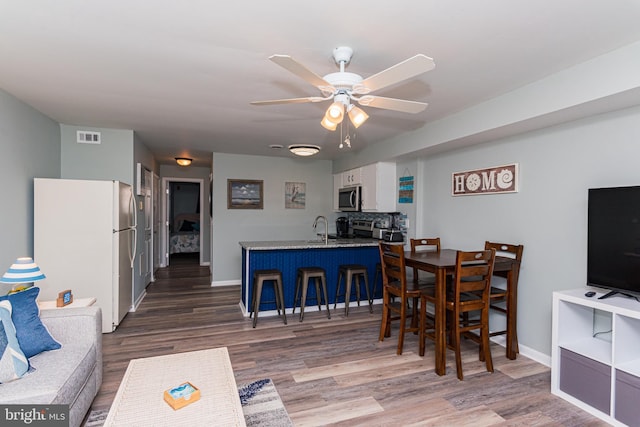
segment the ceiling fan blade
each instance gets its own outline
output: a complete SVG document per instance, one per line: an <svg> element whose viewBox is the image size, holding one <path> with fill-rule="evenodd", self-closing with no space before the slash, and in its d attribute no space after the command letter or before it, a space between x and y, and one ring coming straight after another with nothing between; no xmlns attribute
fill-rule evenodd
<svg viewBox="0 0 640 427"><path fill-rule="evenodd" d="M270 60L291 72L319 89L323 92L335 92L335 88L329 83L321 77L298 62L288 55L280 55L276 54L269 57Z"/></svg>
<svg viewBox="0 0 640 427"><path fill-rule="evenodd" d="M433 59L423 54L419 54L365 79L359 84L354 86L354 93L361 94L366 94L389 86L431 70L435 68L435 64Z"/></svg>
<svg viewBox="0 0 640 427"><path fill-rule="evenodd" d="M397 111L409 113L418 113L426 109L428 103L406 100L367 95L358 99L359 104L366 106L377 108Z"/></svg>
<svg viewBox="0 0 640 427"><path fill-rule="evenodd" d="M254 101L250 102L251 105L265 105L286 104L303 103L312 102L312 103L324 101L331 98L315 97L306 97L302 98L280 99L276 100Z"/></svg>

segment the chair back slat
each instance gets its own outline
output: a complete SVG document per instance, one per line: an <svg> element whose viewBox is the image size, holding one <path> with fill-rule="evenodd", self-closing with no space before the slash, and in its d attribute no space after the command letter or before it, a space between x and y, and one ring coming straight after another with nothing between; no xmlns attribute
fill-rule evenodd
<svg viewBox="0 0 640 427"><path fill-rule="evenodd" d="M420 238L410 239L410 245L412 254L420 250L430 250L440 252L441 246L440 237L434 238Z"/></svg>
<svg viewBox="0 0 640 427"><path fill-rule="evenodd" d="M496 255L510 257L520 261L522 260L523 250L523 245L516 245L512 244L495 242L485 241L485 249L493 249L496 251Z"/></svg>
<svg viewBox="0 0 640 427"><path fill-rule="evenodd" d="M483 299L488 298L495 257L495 249L478 251L458 251L456 258L455 283L455 287L456 299L458 299L460 294L466 292L476 292L481 291L483 294Z"/></svg>
<svg viewBox="0 0 640 427"><path fill-rule="evenodd" d="M379 247L382 271L383 282L386 286L391 282L397 282L403 291L406 289L406 268L403 245L396 245L380 242Z"/></svg>

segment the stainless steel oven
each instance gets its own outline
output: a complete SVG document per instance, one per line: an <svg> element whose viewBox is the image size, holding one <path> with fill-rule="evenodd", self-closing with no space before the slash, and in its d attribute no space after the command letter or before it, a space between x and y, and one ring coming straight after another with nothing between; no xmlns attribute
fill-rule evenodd
<svg viewBox="0 0 640 427"><path fill-rule="evenodd" d="M347 212L359 212L361 209L361 186L354 186L352 187L347 187L339 189L339 202L338 206L340 211Z"/></svg>

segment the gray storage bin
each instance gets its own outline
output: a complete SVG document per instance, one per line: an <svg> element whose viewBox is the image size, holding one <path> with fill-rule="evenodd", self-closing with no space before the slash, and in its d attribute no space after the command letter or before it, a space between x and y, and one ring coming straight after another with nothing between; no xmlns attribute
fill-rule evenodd
<svg viewBox="0 0 640 427"><path fill-rule="evenodd" d="M607 414L610 414L611 386L611 367L584 356L562 348L560 350L560 390Z"/></svg>
<svg viewBox="0 0 640 427"><path fill-rule="evenodd" d="M615 411L614 418L629 426L640 426L640 378L620 370L616 370L615 393L616 398L615 405Z"/></svg>

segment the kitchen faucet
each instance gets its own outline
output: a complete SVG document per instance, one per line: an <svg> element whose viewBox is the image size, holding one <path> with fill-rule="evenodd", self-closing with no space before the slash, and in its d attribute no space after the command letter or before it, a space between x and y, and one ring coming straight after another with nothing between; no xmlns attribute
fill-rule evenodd
<svg viewBox="0 0 640 427"><path fill-rule="evenodd" d="M321 215L320 215L316 217L314 221L313 226L314 231L316 231L318 223L320 219L324 220L325 225L324 236L324 240L323 240L325 244L328 244L328 223L327 218ZM320 234L316 232L317 235L321 235Z"/></svg>

